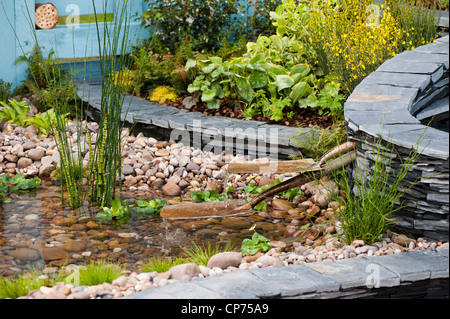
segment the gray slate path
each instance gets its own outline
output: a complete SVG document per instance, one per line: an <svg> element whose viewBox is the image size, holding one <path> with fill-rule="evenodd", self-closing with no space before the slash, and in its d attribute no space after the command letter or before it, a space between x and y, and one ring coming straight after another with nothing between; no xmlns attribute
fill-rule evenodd
<svg viewBox="0 0 450 319"><path fill-rule="evenodd" d="M401 286L406 289L409 284L419 281L424 281L434 279L449 279L449 248L439 248L435 251L419 251L374 257L366 257L346 259L332 262L325 261L285 267L271 267L248 270L238 270L218 276L215 276L183 282L179 282L133 294L125 299L256 299L279 298L313 298L320 295L321 298L325 298L329 295L335 296L353 289L367 289L376 294L377 289Z"/></svg>

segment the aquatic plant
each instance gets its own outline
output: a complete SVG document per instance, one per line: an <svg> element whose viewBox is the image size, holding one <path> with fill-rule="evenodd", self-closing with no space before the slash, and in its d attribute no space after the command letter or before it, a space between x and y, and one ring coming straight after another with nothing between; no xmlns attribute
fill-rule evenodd
<svg viewBox="0 0 450 319"><path fill-rule="evenodd" d="M146 215L150 215L152 214L159 215L163 207L167 204L166 200L162 199L156 199L154 200L147 201L143 200L136 200L135 204L136 206L132 208L136 213Z"/></svg>
<svg viewBox="0 0 450 319"><path fill-rule="evenodd" d="M241 247L241 251L244 256L247 255L255 255L259 250L263 253L269 251L272 247L269 239L260 234L255 231L254 232L251 239L246 238L242 242ZM254 227L252 227L251 230L254 230Z"/></svg>
<svg viewBox="0 0 450 319"><path fill-rule="evenodd" d="M104 206L100 209L104 212L99 212L96 216L97 220L114 221L123 222L127 221L131 218L131 214L130 210L129 205L128 203L122 204L121 198L117 198L112 201L112 205L113 206L109 207Z"/></svg>

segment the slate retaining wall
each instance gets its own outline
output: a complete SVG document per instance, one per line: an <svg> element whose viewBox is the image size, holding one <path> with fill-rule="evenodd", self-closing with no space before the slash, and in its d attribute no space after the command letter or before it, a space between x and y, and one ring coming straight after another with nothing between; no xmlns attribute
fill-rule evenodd
<svg viewBox="0 0 450 319"><path fill-rule="evenodd" d="M449 35L434 42L400 54L387 61L360 83L345 103L344 109L348 138L357 142L357 160L352 170L352 174L369 173L374 162L373 157L376 142L381 136L383 148L389 143L395 146L395 153L391 154L393 170L397 171L414 147L423 154L408 173L404 181L408 187L420 178L419 183L407 190L403 199L405 204L414 206L405 208L398 212L395 217L400 227L414 236L449 241L449 133L432 127L426 127L413 115L421 108L439 100L448 113L449 77ZM422 141L418 143L422 136Z"/></svg>

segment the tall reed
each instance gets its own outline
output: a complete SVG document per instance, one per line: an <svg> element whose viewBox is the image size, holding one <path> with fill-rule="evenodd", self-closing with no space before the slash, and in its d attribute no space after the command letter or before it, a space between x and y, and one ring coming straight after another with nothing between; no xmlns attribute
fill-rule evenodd
<svg viewBox="0 0 450 319"><path fill-rule="evenodd" d="M56 115L56 123L53 131L60 157L60 163L61 179L64 183L62 191L64 201L64 189L68 194L68 200L71 208L77 208L83 206L87 201L100 207L105 206L110 206L114 198L120 195L122 190L119 182L119 192L116 191L116 178L121 175L122 137L123 124L121 117L126 92L118 85L114 84L115 76L118 83L122 82L123 72L115 73L119 69L128 67L131 63L128 56L130 40L131 7L128 0L114 2L113 10L114 22L103 23L108 11L110 1L103 0L101 5L103 13L97 13L96 1L92 0L94 11L96 17L95 24L98 43L102 81L101 104L99 126L95 143L87 126L89 107L74 93L73 99L76 105L73 123L74 139L64 119L64 112L67 108L65 104L68 99L61 99L56 96L51 96L51 103ZM58 81L63 71L60 67L50 71L45 68L43 74L47 83L54 83L62 89L65 83ZM28 6L26 6L30 27L36 46L39 45L35 29ZM85 79L83 90L89 86ZM43 91L47 89L44 87L37 88ZM38 74L30 74L36 78ZM125 117L129 110L125 109Z"/></svg>

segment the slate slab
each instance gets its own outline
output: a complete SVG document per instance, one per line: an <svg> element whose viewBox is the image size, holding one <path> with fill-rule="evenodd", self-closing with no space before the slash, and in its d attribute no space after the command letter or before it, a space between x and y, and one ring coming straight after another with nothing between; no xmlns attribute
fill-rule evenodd
<svg viewBox="0 0 450 319"><path fill-rule="evenodd" d="M371 262L371 261L364 258L351 258L344 260L339 260L331 262L308 263L304 265L314 270L324 276L331 278L340 284L340 289L346 289L358 287L366 287L370 288L377 287L392 287L397 285L401 282L399 276L394 272L382 267L378 267Z"/></svg>

